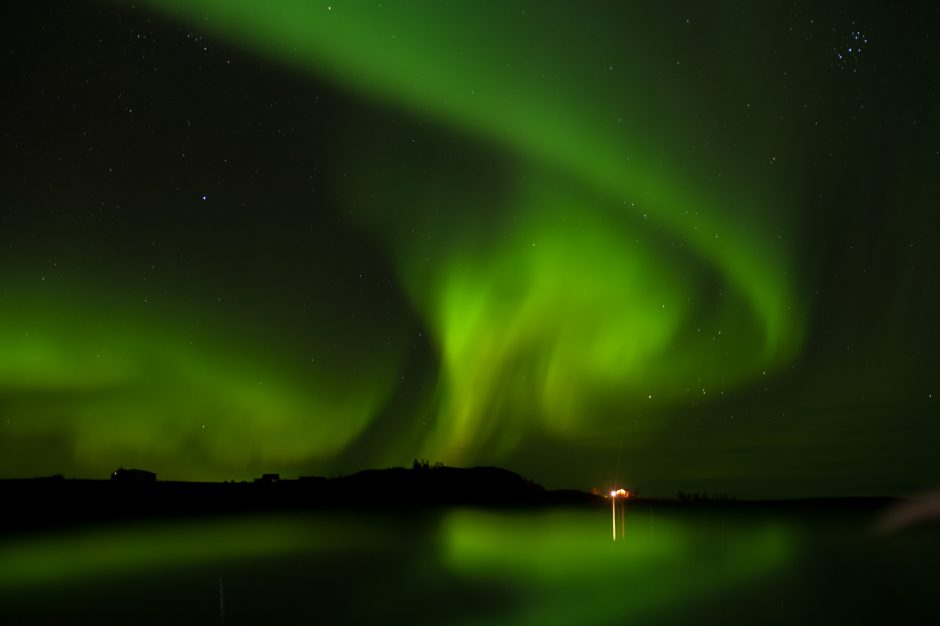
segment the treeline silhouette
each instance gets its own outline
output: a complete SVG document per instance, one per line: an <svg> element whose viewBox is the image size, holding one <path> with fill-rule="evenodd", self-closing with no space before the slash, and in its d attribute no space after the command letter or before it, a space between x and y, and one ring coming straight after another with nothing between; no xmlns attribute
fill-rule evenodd
<svg viewBox="0 0 940 626"><path fill-rule="evenodd" d="M438 461L431 465L429 460L425 459L419 461L416 457L413 462L412 466L412 470L419 470L440 469L446 467L442 462Z"/></svg>

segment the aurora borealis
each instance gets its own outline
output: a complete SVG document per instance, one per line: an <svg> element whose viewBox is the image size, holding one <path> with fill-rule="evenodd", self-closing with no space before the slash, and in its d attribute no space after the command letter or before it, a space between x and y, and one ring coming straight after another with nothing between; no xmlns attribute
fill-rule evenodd
<svg viewBox="0 0 940 626"><path fill-rule="evenodd" d="M169 479L244 479L262 472L330 474L427 458L455 465L499 464L552 486L592 487L618 480L653 495L709 489L749 496L896 494L937 485L938 301L936 281L940 144L934 7L884 8L877 3L643 4L616 2L357 2L144 1L21 5L5 26L11 71L4 91L6 180L0 205L0 476L55 474L102 477L119 465L146 467Z"/></svg>

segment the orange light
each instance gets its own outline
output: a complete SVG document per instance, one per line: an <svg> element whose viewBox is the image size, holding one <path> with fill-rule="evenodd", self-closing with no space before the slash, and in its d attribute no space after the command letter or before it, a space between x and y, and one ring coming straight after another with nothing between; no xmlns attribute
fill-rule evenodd
<svg viewBox="0 0 940 626"><path fill-rule="evenodd" d="M610 492L610 496L613 497L617 497L618 493L617 491L613 490Z"/></svg>

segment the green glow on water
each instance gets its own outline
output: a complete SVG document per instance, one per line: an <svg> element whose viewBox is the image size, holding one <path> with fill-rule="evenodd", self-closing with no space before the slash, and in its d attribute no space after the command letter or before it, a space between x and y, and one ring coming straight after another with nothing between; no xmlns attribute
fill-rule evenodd
<svg viewBox="0 0 940 626"><path fill-rule="evenodd" d="M484 581L496 581L517 591L523 599L518 612L502 620L487 623L526 624L570 624L585 621L605 623L608 618L632 620L668 610L682 603L730 588L779 569L791 560L795 538L779 526L729 527L726 532L699 528L703 520L680 522L667 516L658 516L651 525L647 511L627 512L626 540L611 541L610 530L601 514L559 513L509 516L468 510L450 516L445 525L444 559L459 573Z"/></svg>
<svg viewBox="0 0 940 626"><path fill-rule="evenodd" d="M463 622L468 614L490 623L523 624L601 623L669 612L674 606L732 588L788 565L794 552L795 537L778 526L744 525L715 526L708 520L657 515L651 527L646 512L627 512L626 541L611 542L606 511L515 513L462 510L444 514L439 523L417 524L415 519L353 515L306 515L148 524L26 536L0 543L0 591L7 597L55 583L61 591L137 577L151 594L170 584L167 575L180 576L199 568L265 562L297 581L339 577L342 589L354 589L362 579L381 581L382 590L362 589L362 593L399 598L404 606L421 607L423 588L443 578L445 585L495 589L512 602L493 613L462 605L453 605L451 614L441 616L441 622ZM386 577L381 569L391 567L400 574ZM260 583L249 576L242 588Z"/></svg>
<svg viewBox="0 0 940 626"><path fill-rule="evenodd" d="M931 623L935 593L936 528L873 538L869 513L857 511L779 512L703 509L678 510L633 508L626 511L626 540L611 542L609 510L504 513L470 509L415 516L354 514L291 515L134 525L7 537L0 543L0 623L93 623L123 625L151 618L147 623L212 623L219 619L219 595L224 581L226 622L278 624L317 623L343 625L407 623L416 626L550 624L802 624L812 615L814 623Z"/></svg>
<svg viewBox="0 0 940 626"><path fill-rule="evenodd" d="M60 582L71 584L94 578L105 579L187 566L260 557L274 557L325 549L334 542L349 545L351 534L356 533L360 545L369 541L369 533L358 534L358 526L354 520L346 520L341 524L324 523L305 517L268 517L262 518L136 525L50 534L12 540L0 544L0 589Z"/></svg>

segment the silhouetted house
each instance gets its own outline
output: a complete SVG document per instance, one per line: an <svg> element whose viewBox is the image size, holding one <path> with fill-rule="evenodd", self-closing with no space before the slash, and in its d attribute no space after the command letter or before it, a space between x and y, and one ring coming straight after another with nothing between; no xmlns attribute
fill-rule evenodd
<svg viewBox="0 0 940 626"><path fill-rule="evenodd" d="M111 476L111 480L127 483L147 483L156 481L156 473L139 469L127 469L122 467L114 471Z"/></svg>
<svg viewBox="0 0 940 626"><path fill-rule="evenodd" d="M275 484L279 482L279 474L274 473L272 474L263 474L261 478L255 479L255 483L271 484Z"/></svg>

